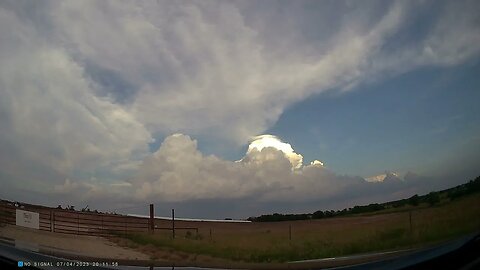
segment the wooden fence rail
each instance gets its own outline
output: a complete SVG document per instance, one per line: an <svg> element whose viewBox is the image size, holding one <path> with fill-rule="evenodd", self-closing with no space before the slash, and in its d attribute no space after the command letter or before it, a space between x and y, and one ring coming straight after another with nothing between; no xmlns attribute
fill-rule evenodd
<svg viewBox="0 0 480 270"><path fill-rule="evenodd" d="M149 232L149 222L148 218L134 217L110 214L72 211L67 210L42 207L37 207L25 206L17 207L11 203L2 201L0 204L0 224L7 224L16 225L16 209L39 213L39 229L43 231L47 231L71 234L104 236L111 234L122 234L144 232Z"/></svg>

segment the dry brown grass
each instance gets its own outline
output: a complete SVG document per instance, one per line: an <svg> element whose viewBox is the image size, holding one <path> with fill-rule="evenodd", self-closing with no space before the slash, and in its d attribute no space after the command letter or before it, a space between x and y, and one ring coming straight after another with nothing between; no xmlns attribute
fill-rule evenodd
<svg viewBox="0 0 480 270"><path fill-rule="evenodd" d="M159 231L155 235L143 234L138 234L127 236L131 241L141 245L152 245L158 249L191 254L199 254L232 260L251 262L279 262L335 256L366 252L414 247L445 240L480 230L480 193L451 202L445 202L436 207L412 209L412 228L410 228L409 211L363 216L355 216L314 220L280 222L250 223L202 222L180 221L175 222L176 227L197 227L199 232L197 237L194 231L176 231L177 238L172 240L170 231ZM169 221L157 221L157 226L164 227L172 226ZM292 231L292 240L289 240L289 226ZM213 231L210 239L210 230Z"/></svg>

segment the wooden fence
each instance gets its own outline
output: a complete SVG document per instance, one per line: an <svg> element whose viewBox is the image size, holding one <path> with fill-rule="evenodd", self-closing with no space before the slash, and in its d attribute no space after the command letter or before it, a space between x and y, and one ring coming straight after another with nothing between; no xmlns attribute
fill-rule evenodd
<svg viewBox="0 0 480 270"><path fill-rule="evenodd" d="M29 205L15 206L14 203L2 201L0 204L0 223L16 225L16 209L39 213L39 229L45 231L73 234L86 235L94 235L101 236L109 234L122 234L142 232L149 232L149 218L134 217L121 215L74 211Z"/></svg>

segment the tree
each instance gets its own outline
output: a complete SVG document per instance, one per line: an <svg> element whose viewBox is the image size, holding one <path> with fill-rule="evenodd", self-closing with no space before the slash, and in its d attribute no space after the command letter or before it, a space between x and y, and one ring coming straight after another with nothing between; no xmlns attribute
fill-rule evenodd
<svg viewBox="0 0 480 270"><path fill-rule="evenodd" d="M313 213L313 218L316 219L320 219L325 217L325 215L323 211L320 210Z"/></svg>
<svg viewBox="0 0 480 270"><path fill-rule="evenodd" d="M419 202L419 197L416 193L414 196L410 197L408 201L410 202L408 203L414 206L418 206Z"/></svg>
<svg viewBox="0 0 480 270"><path fill-rule="evenodd" d="M440 198L438 192L430 192L430 193L426 195L426 199L428 203L432 206L436 204L440 201Z"/></svg>

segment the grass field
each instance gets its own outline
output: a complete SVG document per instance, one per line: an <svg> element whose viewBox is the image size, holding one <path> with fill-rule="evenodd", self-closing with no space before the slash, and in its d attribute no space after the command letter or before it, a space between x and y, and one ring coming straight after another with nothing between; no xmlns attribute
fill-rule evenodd
<svg viewBox="0 0 480 270"><path fill-rule="evenodd" d="M130 247L140 248L145 245L170 252L180 252L188 254L198 254L235 261L252 262L281 262L329 257L376 251L392 250L423 246L446 240L470 233L480 231L480 194L475 194L453 201L444 201L434 207L408 207L392 213L382 213L315 220L257 223L176 222L177 226L192 227L197 227L199 232L191 231L177 231L177 237L173 240L169 231L163 231L153 234L133 234L125 236ZM163 222L160 226L165 227L169 226L168 220ZM291 227L291 241L289 231Z"/></svg>

